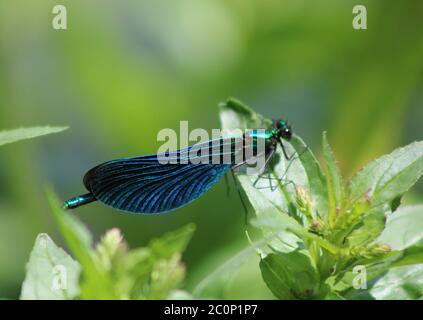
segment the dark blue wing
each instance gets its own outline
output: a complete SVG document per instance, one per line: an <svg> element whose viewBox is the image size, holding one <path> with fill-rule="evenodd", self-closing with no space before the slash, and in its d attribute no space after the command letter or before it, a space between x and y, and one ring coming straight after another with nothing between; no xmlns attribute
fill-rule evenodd
<svg viewBox="0 0 423 320"><path fill-rule="evenodd" d="M136 213L160 213L173 210L192 202L204 193L218 181L231 166L231 164L191 163L161 163L161 155L149 155L110 161L91 169L84 177L84 183L86 187L98 200L111 207L125 211ZM183 158L189 148L168 154L176 158Z"/></svg>

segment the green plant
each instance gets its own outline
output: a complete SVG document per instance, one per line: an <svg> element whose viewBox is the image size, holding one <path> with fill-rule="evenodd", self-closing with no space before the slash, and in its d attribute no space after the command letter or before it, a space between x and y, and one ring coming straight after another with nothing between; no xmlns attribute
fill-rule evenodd
<svg viewBox="0 0 423 320"><path fill-rule="evenodd" d="M283 142L289 154L295 154L294 160L288 162L280 151L269 172L254 185L257 176L239 176L239 180L256 214L253 225L263 231L265 244L257 248L261 258L260 267L263 279L276 297L282 299L411 298L421 298L423 294L422 276L423 272L423 219L417 215L423 214L423 205L400 207L402 195L423 175L423 142L414 142L368 164L346 184L341 176L333 153L324 132L323 143L324 172L311 151L296 134L290 142ZM237 100L232 99L221 106L221 120L223 128L229 131L236 129L258 128L269 125L270 121Z"/></svg>
<svg viewBox="0 0 423 320"><path fill-rule="evenodd" d="M67 127L61 127L41 126L36 127L26 128L20 128L9 130L0 131L0 146L16 142L41 136L49 134L56 133L63 131L67 129Z"/></svg>
<svg viewBox="0 0 423 320"><path fill-rule="evenodd" d="M193 225L189 225L181 229L153 240L145 247L129 250L119 230L113 229L107 232L94 248L92 237L88 230L75 216L62 210L59 202L50 189L47 194L55 222L58 226L66 243L76 260L55 245L51 239L45 234L40 234L37 238L27 266L27 274L22 286L21 299L145 299L186 298L190 296L186 293L176 289L181 283L185 274L185 268L181 261L181 255L188 243L194 230Z"/></svg>
<svg viewBox="0 0 423 320"><path fill-rule="evenodd" d="M172 298L185 299L190 297L187 293L176 289L184 279L185 269L181 261L181 255L188 243L194 230L194 226L190 225L151 241L146 247L133 250L128 249L119 230L115 229L108 231L94 248L91 234L77 218L70 214L63 212L58 201L52 191L48 190L47 196L50 204L54 219L60 230L69 248L77 260L56 245L47 234L39 234L37 238L28 263L26 276L22 286L20 299L151 299ZM62 131L68 127L58 127L42 126L44 127L22 128L0 132L0 146L19 141Z"/></svg>

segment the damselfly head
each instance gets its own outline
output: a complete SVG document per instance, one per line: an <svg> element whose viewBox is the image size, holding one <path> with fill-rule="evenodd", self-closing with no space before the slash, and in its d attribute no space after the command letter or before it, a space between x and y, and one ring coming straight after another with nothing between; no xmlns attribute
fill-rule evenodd
<svg viewBox="0 0 423 320"><path fill-rule="evenodd" d="M278 120L276 120L274 121L276 129L278 130L278 135L283 138L287 140L290 140L292 136L292 129L291 125L288 124L288 122L282 119Z"/></svg>

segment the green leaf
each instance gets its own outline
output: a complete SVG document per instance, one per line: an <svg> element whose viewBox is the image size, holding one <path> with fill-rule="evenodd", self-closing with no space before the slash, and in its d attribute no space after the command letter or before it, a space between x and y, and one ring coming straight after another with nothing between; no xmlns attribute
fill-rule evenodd
<svg viewBox="0 0 423 320"><path fill-rule="evenodd" d="M401 251L400 252L397 259L391 264L392 267L403 266L418 264L423 264L423 243L419 243L421 244L414 244Z"/></svg>
<svg viewBox="0 0 423 320"><path fill-rule="evenodd" d="M185 268L181 261L181 257L195 229L194 225L190 224L180 229L167 233L158 238L152 240L147 247L140 248L126 252L117 257L112 270L112 275L115 285L120 291L119 296L124 298L141 299L165 299L181 284L185 274Z"/></svg>
<svg viewBox="0 0 423 320"><path fill-rule="evenodd" d="M412 206L407 206L401 207L396 211L388 216L386 227L380 236L377 241L382 243L386 243L396 250L400 250L409 247L410 245L423 242L423 205L416 205Z"/></svg>
<svg viewBox="0 0 423 320"><path fill-rule="evenodd" d="M175 288L179 286L184 278L185 274L185 268L180 259L181 255L176 253L167 259L160 259L154 263L149 283L148 292L146 296L147 299L163 299L167 298L170 292Z"/></svg>
<svg viewBox="0 0 423 320"><path fill-rule="evenodd" d="M386 218L385 211L383 206L379 206L370 210L361 217L360 222L356 225L348 236L347 235L348 245L351 247L365 245L371 242L377 238L383 231L385 227Z"/></svg>
<svg viewBox="0 0 423 320"><path fill-rule="evenodd" d="M327 183L326 178L322 171L320 166L316 158L310 149L298 135L294 135L290 142L294 148L298 153L299 159L301 162L307 176L309 191L313 202L319 215L327 221L328 203L328 196Z"/></svg>
<svg viewBox="0 0 423 320"><path fill-rule="evenodd" d="M234 277L238 270L257 253L255 248L263 246L263 241L258 241L240 251L209 274L197 284L193 291L194 298L208 298L223 299L225 298L224 293L230 282Z"/></svg>
<svg viewBox="0 0 423 320"><path fill-rule="evenodd" d="M25 128L21 128L10 130L0 131L0 146L22 140L29 139L49 134L56 133L66 130L69 127L59 127L41 126L39 127Z"/></svg>
<svg viewBox="0 0 423 320"><path fill-rule="evenodd" d="M416 300L423 298L423 264L420 265L408 266L393 268L387 272L384 276L377 280L370 290L370 294L375 298L379 300L407 300L411 299Z"/></svg>
<svg viewBox="0 0 423 320"><path fill-rule="evenodd" d="M92 257L92 245L93 241L90 233L86 227L70 212L65 212L61 207L61 203L51 189L47 189L47 196L54 219L60 230L62 235L70 249L84 268L84 269L93 264Z"/></svg>
<svg viewBox="0 0 423 320"><path fill-rule="evenodd" d="M327 177L327 183L329 202L329 223L332 227L336 220L339 210L341 210L342 206L345 196L345 188L344 183L337 164L332 150L327 140L326 131L323 134L323 153L326 165Z"/></svg>
<svg viewBox="0 0 423 320"><path fill-rule="evenodd" d="M351 179L348 190L350 201L353 201L363 196L364 194L369 193L372 206L378 206L386 203L390 205L395 200L409 190L423 174L423 141L412 143L404 147L397 149L390 154L383 156L367 165Z"/></svg>
<svg viewBox="0 0 423 320"><path fill-rule="evenodd" d="M159 238L153 239L148 246L157 257L164 258L169 258L174 254L184 252L193 235L195 228L195 224L189 224L183 227L178 230L171 232L165 234Z"/></svg>
<svg viewBox="0 0 423 320"><path fill-rule="evenodd" d="M316 241L319 245L333 254L339 253L339 248L325 240L325 239L315 234L308 231L294 219L286 214L275 210L269 210L252 221L253 225L261 228L280 240L286 246L281 248L285 249L287 245L289 250L283 250L283 252L287 251L291 251L297 248L302 241L299 239ZM285 237L290 233L294 234L298 237L293 239ZM271 241L269 244L273 249L279 250L279 247L275 247ZM298 243L292 243L294 239Z"/></svg>
<svg viewBox="0 0 423 320"><path fill-rule="evenodd" d="M289 231L295 233L293 234L302 235L308 232L303 226L299 224L296 220L285 213L276 210L278 209L274 208L261 213L262 214L252 221L252 224L257 227L268 230L272 232L281 231Z"/></svg>
<svg viewBox="0 0 423 320"><path fill-rule="evenodd" d="M57 247L47 234L38 234L34 247L31 253L29 261L26 267L27 271L22 287L20 299L27 300L33 300L46 299L50 300L57 299L72 299L78 296L80 291L79 286L79 277L81 269L79 263L74 260L64 251L61 248Z"/></svg>
<svg viewBox="0 0 423 320"><path fill-rule="evenodd" d="M271 253L261 260L260 267L263 279L269 288L276 297L280 299L310 299L318 293L319 287L319 278L317 272L313 267L309 256L304 251L297 250L286 253Z"/></svg>
<svg viewBox="0 0 423 320"><path fill-rule="evenodd" d="M195 226L192 223L180 229L167 233L159 238L152 240L148 247L151 251L153 260L154 261L151 272L148 291L146 298L151 299L166 299L172 290L180 285L185 276L185 268L181 261L182 252L184 252L195 230Z"/></svg>
<svg viewBox="0 0 423 320"><path fill-rule="evenodd" d="M49 201L53 217L59 229L69 248L82 267L81 298L94 299L117 299L112 281L108 275L102 264L97 261L92 246L92 236L84 225L72 214L63 210L59 201L51 189L47 189L47 197Z"/></svg>

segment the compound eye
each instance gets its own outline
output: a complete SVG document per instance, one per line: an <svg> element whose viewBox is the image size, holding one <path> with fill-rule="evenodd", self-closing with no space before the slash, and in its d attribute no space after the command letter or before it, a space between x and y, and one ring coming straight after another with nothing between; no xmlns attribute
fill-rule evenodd
<svg viewBox="0 0 423 320"><path fill-rule="evenodd" d="M292 132L290 128L284 128L283 133L284 138L290 139L292 135Z"/></svg>

